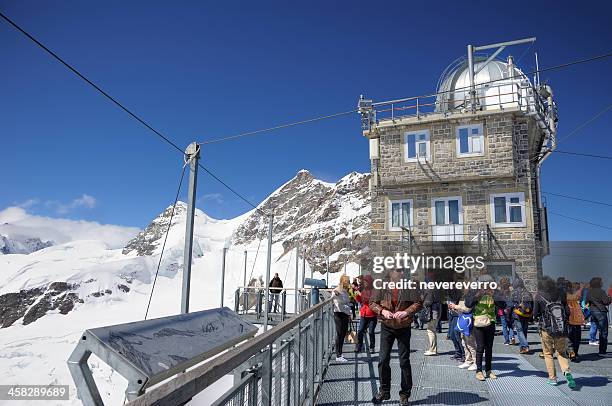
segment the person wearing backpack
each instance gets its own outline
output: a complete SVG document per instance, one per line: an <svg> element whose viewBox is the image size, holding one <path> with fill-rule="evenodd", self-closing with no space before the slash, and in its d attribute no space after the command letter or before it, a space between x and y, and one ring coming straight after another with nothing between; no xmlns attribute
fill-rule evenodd
<svg viewBox="0 0 612 406"><path fill-rule="evenodd" d="M498 378L492 371L492 357L493 345L495 334L496 312L496 306L505 310L506 304L499 292L489 288L469 292L465 300L465 307L473 308L474 326L472 333L475 337L476 345L476 379L483 381L487 378L492 379ZM490 284L496 281L488 274L484 274L478 277L477 282L481 282ZM482 369L483 355L485 359L485 374Z"/></svg>
<svg viewBox="0 0 612 406"><path fill-rule="evenodd" d="M568 351L568 355L571 361L577 361L580 347L582 326L585 324L585 318L580 304L581 298L580 283L576 282L570 285L572 286L568 289L567 302L569 310L569 317L568 321L569 329L568 336L571 346L571 350Z"/></svg>
<svg viewBox="0 0 612 406"><path fill-rule="evenodd" d="M608 307L611 303L611 299L608 295L602 288L602 279L599 277L593 277L589 283L590 287L586 299L589 305L591 313L591 324L595 323L599 332L599 355L605 355L607 351L608 331Z"/></svg>
<svg viewBox="0 0 612 406"><path fill-rule="evenodd" d="M564 292L557 288L555 281L549 277L544 276L539 284L539 290L534 307L534 318L539 319L539 324L542 348L545 362L549 377L546 382L551 385L558 385L555 364L552 353L557 352L557 359L570 389L574 389L576 385L569 366L569 361L566 357L567 351L568 321L569 310L567 306L567 300Z"/></svg>
<svg viewBox="0 0 612 406"><path fill-rule="evenodd" d="M525 354L529 353L529 344L527 338L529 321L533 313L533 299L529 291L525 288L523 280L518 277L513 280L513 291L511 297L511 303L512 309L511 316L513 319L513 324L516 329L516 334L518 338L520 347L519 351L521 354Z"/></svg>

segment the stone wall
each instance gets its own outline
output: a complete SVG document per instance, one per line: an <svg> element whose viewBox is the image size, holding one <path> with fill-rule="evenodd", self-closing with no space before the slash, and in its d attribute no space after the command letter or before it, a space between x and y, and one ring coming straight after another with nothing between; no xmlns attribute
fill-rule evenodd
<svg viewBox="0 0 612 406"><path fill-rule="evenodd" d="M514 262L516 274L522 277L530 288L534 289L541 274L541 264L539 218L535 193L535 168L531 161L535 143L539 142L534 135L534 126L530 118L518 113L503 113L475 116L473 120L451 118L428 123L407 124L381 128L378 133L380 140L380 158L372 161L372 174L378 171L379 180L371 185L372 252L376 255L389 255L407 251L407 240L402 245L402 232L388 230L388 200L393 199L411 199L413 203L412 231L416 241L431 241L432 198L448 196L460 196L462 201L465 239L475 238L480 230L486 230L491 223L490 195L495 193L516 192L525 192L526 227L498 228L491 227L494 239L487 243L495 245L495 255L488 259L500 262ZM485 143L485 154L481 157L457 158L455 129L457 125L483 123ZM429 129L431 146L431 161L425 165L413 162L404 162L405 146L403 140L404 132Z"/></svg>

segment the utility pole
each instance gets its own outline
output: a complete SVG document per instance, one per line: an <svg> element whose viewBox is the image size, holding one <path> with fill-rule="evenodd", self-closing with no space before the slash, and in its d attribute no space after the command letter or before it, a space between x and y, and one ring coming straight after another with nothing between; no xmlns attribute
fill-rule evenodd
<svg viewBox="0 0 612 406"><path fill-rule="evenodd" d="M225 279L226 263L226 256L228 248L224 246L223 250L222 259L222 263L221 284L221 290L220 307L224 307L224 283Z"/></svg>
<svg viewBox="0 0 612 406"><path fill-rule="evenodd" d="M270 290L269 286L270 282L271 262L271 258L273 223L274 218L273 214L269 214L268 244L267 263L265 287L265 295L266 295L264 303L265 303L264 316L265 316L264 325L264 331L267 331L268 327L269 308L270 306Z"/></svg>
<svg viewBox="0 0 612 406"><path fill-rule="evenodd" d="M185 155L186 164L189 164L190 171L188 195L187 222L186 220L184 253L183 274L182 288L181 311L184 314L189 312L190 287L192 255L193 251L193 231L197 182L198 163L200 156L200 147L195 141L186 148Z"/></svg>

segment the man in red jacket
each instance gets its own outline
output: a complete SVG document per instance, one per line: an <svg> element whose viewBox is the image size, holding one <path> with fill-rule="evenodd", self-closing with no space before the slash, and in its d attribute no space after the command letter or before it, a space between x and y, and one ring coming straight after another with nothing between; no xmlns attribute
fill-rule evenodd
<svg viewBox="0 0 612 406"><path fill-rule="evenodd" d="M357 336L357 342L355 352L361 352L363 348L363 340L366 329L368 330L369 340L369 347L371 352L375 352L375 331L377 324L377 315L370 309L369 304L372 294L372 285L373 279L371 275L366 275L362 278L362 282L357 291L355 297L356 301L361 304L360 311L360 318Z"/></svg>

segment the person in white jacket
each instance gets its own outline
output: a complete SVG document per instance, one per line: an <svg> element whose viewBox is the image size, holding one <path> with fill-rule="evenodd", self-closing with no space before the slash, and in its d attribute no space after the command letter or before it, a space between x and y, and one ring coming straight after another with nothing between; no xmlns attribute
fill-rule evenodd
<svg viewBox="0 0 612 406"><path fill-rule="evenodd" d="M336 330L336 339L335 343L336 353L336 362L347 362L347 359L342 356L344 340L347 333L351 315L350 299L349 295L350 283L350 278L346 275L341 275L338 286L333 291L334 319Z"/></svg>

